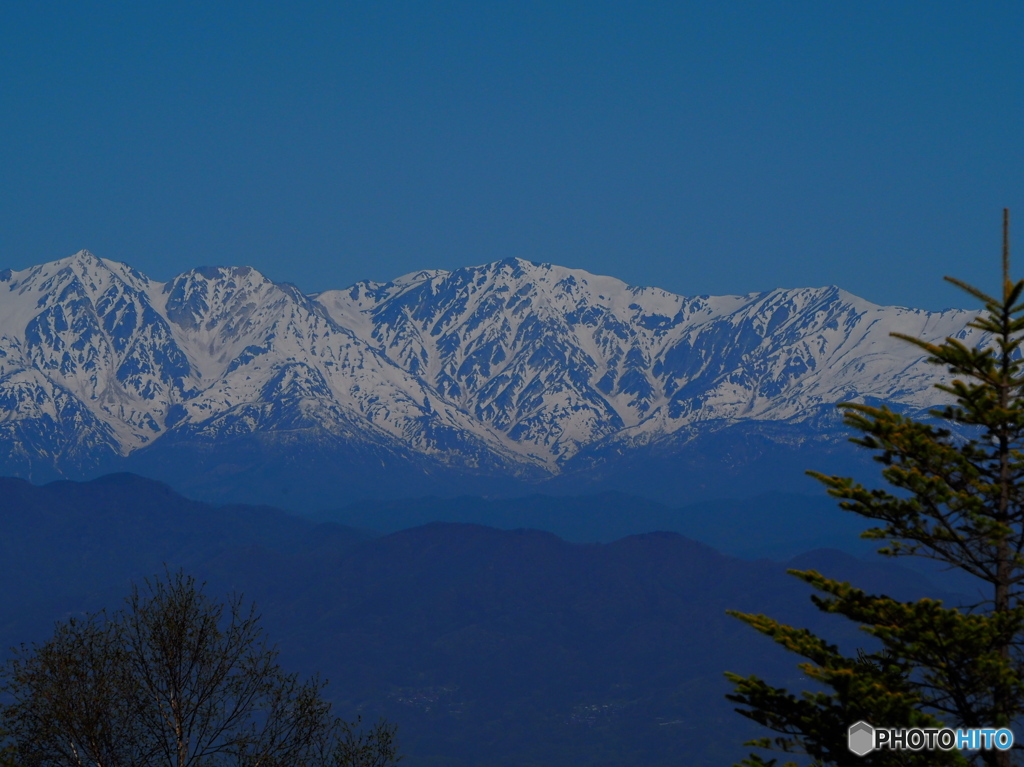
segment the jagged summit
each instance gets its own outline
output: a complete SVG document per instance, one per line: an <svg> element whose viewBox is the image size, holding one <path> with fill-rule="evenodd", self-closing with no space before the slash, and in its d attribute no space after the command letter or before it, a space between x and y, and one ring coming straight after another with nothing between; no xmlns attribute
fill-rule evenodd
<svg viewBox="0 0 1024 767"><path fill-rule="evenodd" d="M146 276L124 263L101 258L85 248L70 256L35 268L42 269L44 274L58 274L64 272L70 272L80 279L84 284L95 290L105 285L107 280L111 278L121 280L136 286L150 282Z"/></svg>
<svg viewBox="0 0 1024 767"><path fill-rule="evenodd" d="M8 467L48 465L58 473L162 444L215 446L242 440L256 453L285 443L357 452L373 465L388 463L387 456L480 472L554 474L582 451L627 453L635 447L744 422L815 423L839 401L870 398L917 411L935 404L935 368L924 363L918 349L890 338L891 330L928 338L967 337L968 311L929 312L875 305L835 287L770 290L747 295L686 297L570 268L513 258L473 267L413 272L386 283L368 282L308 296L249 267L198 267L162 283L84 250L64 259L0 276L0 439Z"/></svg>

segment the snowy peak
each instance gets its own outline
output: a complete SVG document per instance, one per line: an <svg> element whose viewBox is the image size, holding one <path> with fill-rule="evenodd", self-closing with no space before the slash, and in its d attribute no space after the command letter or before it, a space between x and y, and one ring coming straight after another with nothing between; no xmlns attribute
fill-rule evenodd
<svg viewBox="0 0 1024 767"><path fill-rule="evenodd" d="M201 267L179 275L164 285L161 292L165 295L165 310L169 320L187 332L199 332L214 333L223 337L244 333L255 312L271 307L279 308L295 304L304 305L308 311L316 311L314 303L292 286L274 283L256 270L249 267Z"/></svg>
<svg viewBox="0 0 1024 767"><path fill-rule="evenodd" d="M246 267L204 267L181 274L162 286L161 295L164 315L183 344L188 347L201 377L208 379L219 376L244 363L239 356L253 355L253 350L268 351L281 333L300 339L308 337L316 322L314 315L322 315L322 309L292 287L275 284L256 270Z"/></svg>
<svg viewBox="0 0 1024 767"><path fill-rule="evenodd" d="M47 405L39 412L21 406L7 416L8 423L36 417L62 420L58 403L70 398L102 424L100 437L116 452L126 453L149 442L161 430L159 425L172 390L180 388L191 372L186 358L176 346L165 321L153 307L149 298L150 280L126 265L100 259L85 250L71 257L8 275L0 289L0 391L22 398L33 396Z"/></svg>
<svg viewBox="0 0 1024 767"><path fill-rule="evenodd" d="M891 329L936 338L961 331L968 318L964 312L933 314L871 304L835 287L779 290L745 296L683 297L655 288L631 287L616 279L567 268L513 259L449 272L410 275L388 284L362 284L318 297L338 323L355 329L402 369L427 381L439 394L496 432L507 447L550 463L564 461L586 446L608 439L651 440L697 422L747 419L794 420L814 418L821 407L855 397L893 398L911 408L931 405L936 371L922 362L919 351L888 337ZM910 384L899 389L889 377L898 369Z"/></svg>
<svg viewBox="0 0 1024 767"><path fill-rule="evenodd" d="M835 287L777 290L742 296L681 296L566 267L514 259L448 271L422 270L386 283L366 282L309 297L248 267L201 267L159 284L128 266L82 251L62 260L0 275L0 444L59 466L105 450L123 456L164 439L218 441L259 434L268 439L340 442L484 470L558 472L574 455L604 447L621 452L680 434L751 420L817 423L834 418L834 402L870 398L917 411L935 404L938 369L925 363L918 349L889 337L895 331L934 340L954 335L971 343L979 334L965 330L969 312L934 313L872 304Z"/></svg>
<svg viewBox="0 0 1024 767"><path fill-rule="evenodd" d="M25 292L37 292L56 300L62 300L73 297L95 299L114 290L146 291L150 283L149 279L126 264L101 259L87 250L81 250L72 256L18 272L8 272L8 280L12 291Z"/></svg>

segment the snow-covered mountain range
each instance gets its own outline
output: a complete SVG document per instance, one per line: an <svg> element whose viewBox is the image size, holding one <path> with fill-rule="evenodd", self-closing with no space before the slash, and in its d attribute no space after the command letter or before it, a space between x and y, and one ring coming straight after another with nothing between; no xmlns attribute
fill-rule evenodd
<svg viewBox="0 0 1024 767"><path fill-rule="evenodd" d="M834 287L780 290L743 296L685 297L577 270L513 259L459 270L418 272L387 283L361 282L347 289L307 296L248 267L197 268L161 284L129 267L82 251L68 258L0 276L0 471L30 477L87 475L128 460L201 450L203 470L228 474L240 468L230 445L245 444L250 465L256 453L339 454L375 467L397 461L426 473L445 471L543 480L578 464L582 456L621 455L644 445L679 444L705 432L745 423L783 423L821 431L837 424L836 401L875 399L916 411L936 404L934 385L941 373L914 346L889 337L893 330L932 340L950 336L977 341L964 327L974 313L953 310L940 313L877 306Z"/></svg>

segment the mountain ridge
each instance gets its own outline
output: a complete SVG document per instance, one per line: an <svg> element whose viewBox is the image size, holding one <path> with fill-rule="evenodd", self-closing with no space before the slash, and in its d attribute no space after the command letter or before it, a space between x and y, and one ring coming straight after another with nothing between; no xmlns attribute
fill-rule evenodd
<svg viewBox="0 0 1024 767"><path fill-rule="evenodd" d="M82 251L64 259L0 275L0 471L33 478L78 477L160 462L168 452L189 453L186 464L227 474L301 445L328 465L350 465L352 475L374 471L386 483L390 466L402 466L414 491L424 477L499 477L527 483L585 474L649 447L674 455L694 439L742 424L792 425L806 437L837 439L839 419L833 404L844 400L877 401L917 413L939 403L931 386L942 378L917 349L889 338L891 330L935 340L949 335L976 344L981 334L964 328L973 313L954 309L939 313L873 304L835 287L768 291L744 296L683 296L573 269L515 259L454 270L422 270L386 283L364 281L342 290L306 295L293 285L273 282L251 267L199 267L160 283L125 265ZM227 456L217 468L214 446L235 445L243 458Z"/></svg>

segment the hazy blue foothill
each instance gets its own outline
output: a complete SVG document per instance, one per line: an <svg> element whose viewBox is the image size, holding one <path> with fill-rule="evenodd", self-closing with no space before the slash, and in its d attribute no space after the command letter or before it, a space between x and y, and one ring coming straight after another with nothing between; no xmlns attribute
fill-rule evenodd
<svg viewBox="0 0 1024 767"><path fill-rule="evenodd" d="M727 608L770 613L824 632L849 647L863 640L851 628L820 614L807 600L807 589L783 572L787 566L811 567L904 598L944 593L921 575L881 560L863 561L841 551L818 549L784 563L734 558L676 532L649 532L613 539L624 517L647 513L647 520L678 518L679 511L613 493L591 498L534 498L489 502L465 497L454 502L452 515L469 518L486 512L515 525L564 513L603 519L602 543L576 543L537 529L504 529L464 522L432 522L383 535L297 517L270 507L215 506L185 499L161 483L124 473L83 483L62 481L39 487L19 479L0 479L0 579L0 647L45 637L55 619L117 605L132 581L179 566L195 573L218 593L236 589L256 601L288 667L330 677L329 693L347 714L385 715L397 724L410 767L496 765L712 765L741 756L740 741L756 733L727 706L722 670L753 671L798 684L790 658L724 612ZM407 505L406 518L440 508L435 499ZM694 735L710 728L731 733L719 744ZM795 509L801 499L777 495L762 502ZM740 525L751 507L736 504L731 517ZM803 498L804 514L819 514L817 506ZM382 519L397 519L386 504L379 507Z"/></svg>
<svg viewBox="0 0 1024 767"><path fill-rule="evenodd" d="M726 554L747 559L768 558L781 561L814 548L836 548L855 555L867 554L876 547L858 537L866 526L860 518L839 511L834 501L823 494L812 496L778 493L766 494L746 499L720 499L675 507L615 492L584 496L553 496L541 495L495 500L466 496L451 499L427 498L386 501L364 501L313 515L314 519L335 522L384 534L436 521L483 524L502 529L528 528L549 531L572 543L611 542L623 537L656 530L677 532L709 545Z"/></svg>

